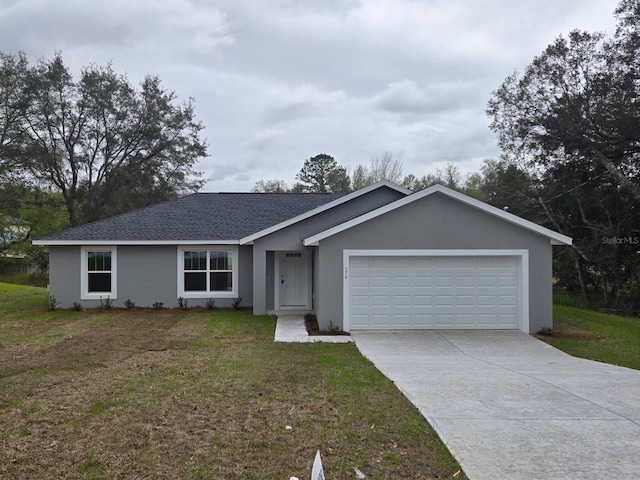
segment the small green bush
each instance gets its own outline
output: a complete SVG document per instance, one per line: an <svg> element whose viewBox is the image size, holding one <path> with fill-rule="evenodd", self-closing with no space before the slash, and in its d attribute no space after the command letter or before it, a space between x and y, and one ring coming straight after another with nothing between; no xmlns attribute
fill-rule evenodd
<svg viewBox="0 0 640 480"><path fill-rule="evenodd" d="M58 302L55 296L50 294L48 300L48 311L54 311L59 304L61 302Z"/></svg>
<svg viewBox="0 0 640 480"><path fill-rule="evenodd" d="M187 310L188 308L188 304L187 300L182 297L180 297L178 298L179 308L182 310Z"/></svg>
<svg viewBox="0 0 640 480"><path fill-rule="evenodd" d="M73 305L73 310L76 311L82 311L83 308L81 303L77 302L74 302Z"/></svg>
<svg viewBox="0 0 640 480"><path fill-rule="evenodd" d="M240 307L241 302L243 297L239 296L232 301L232 306L234 310L238 310Z"/></svg>
<svg viewBox="0 0 640 480"><path fill-rule="evenodd" d="M112 302L109 296L108 296L103 300L102 296L101 298L100 296L100 308L108 310L112 308Z"/></svg>
<svg viewBox="0 0 640 480"><path fill-rule="evenodd" d="M210 298L206 300L205 306L207 310L213 310L215 307L215 299L211 298Z"/></svg>
<svg viewBox="0 0 640 480"><path fill-rule="evenodd" d="M124 305L127 310L130 310L134 308L135 306L135 302L134 302L129 299L123 302Z"/></svg>
<svg viewBox="0 0 640 480"><path fill-rule="evenodd" d="M552 336L553 334L553 329L550 327L543 327L538 333L539 335L548 336Z"/></svg>
<svg viewBox="0 0 640 480"><path fill-rule="evenodd" d="M329 326L327 330L330 334L336 334L340 332L340 327L337 327L339 326L333 324L331 320L329 322Z"/></svg>
<svg viewBox="0 0 640 480"><path fill-rule="evenodd" d="M154 310L159 310L163 309L164 305L163 302L154 302L153 306L152 306Z"/></svg>

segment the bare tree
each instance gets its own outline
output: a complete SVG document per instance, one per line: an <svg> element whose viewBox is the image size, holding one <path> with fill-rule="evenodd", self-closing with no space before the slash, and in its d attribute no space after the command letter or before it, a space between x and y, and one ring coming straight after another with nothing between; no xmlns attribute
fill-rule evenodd
<svg viewBox="0 0 640 480"><path fill-rule="evenodd" d="M372 183L383 180L387 180L394 183L399 183L402 179L403 168L402 161L389 151L385 151L381 154L371 158L370 165L369 174L373 182Z"/></svg>
<svg viewBox="0 0 640 480"><path fill-rule="evenodd" d="M393 153L389 151L384 151L381 155L371 157L370 162L368 167L359 163L352 172L352 189L357 190L382 180L386 180L398 184L402 181L402 176L403 166L401 160L395 157Z"/></svg>
<svg viewBox="0 0 640 480"><path fill-rule="evenodd" d="M261 180L257 181L251 191L253 193L287 193L289 190L287 183L284 180L274 179L272 180Z"/></svg>

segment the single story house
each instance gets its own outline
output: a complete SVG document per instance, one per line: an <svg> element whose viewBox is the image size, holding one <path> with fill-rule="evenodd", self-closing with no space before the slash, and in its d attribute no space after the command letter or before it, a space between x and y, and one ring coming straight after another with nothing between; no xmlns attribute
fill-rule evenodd
<svg viewBox="0 0 640 480"><path fill-rule="evenodd" d="M32 243L50 247L50 293L66 308L79 301L84 307L96 307L108 297L116 307L128 299L138 306L152 306L156 301L175 308L182 297L191 306L202 305L212 297L218 306L227 306L239 296L243 306L252 306L254 314L286 310L315 311L322 329L332 324L349 331L359 329L517 329L530 333L552 325L552 245L571 245L570 238L437 184L415 193L385 180L349 194L245 193L197 193L42 237Z"/></svg>

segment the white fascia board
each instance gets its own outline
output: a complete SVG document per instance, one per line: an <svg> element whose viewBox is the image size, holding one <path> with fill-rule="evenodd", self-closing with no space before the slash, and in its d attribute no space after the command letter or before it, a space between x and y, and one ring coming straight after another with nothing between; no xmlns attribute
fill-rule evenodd
<svg viewBox="0 0 640 480"><path fill-rule="evenodd" d="M531 231L540 234L549 238L552 245L572 245L572 239L571 238L541 226L517 216L460 193L441 185L435 185L391 203L346 222L304 239L302 243L306 246L317 246L319 241L389 212L408 204L437 192L442 193L461 202Z"/></svg>
<svg viewBox="0 0 640 480"><path fill-rule="evenodd" d="M240 245L250 244L257 239L258 239L287 227L354 199L360 196L382 187L387 187L397 191L406 195L412 194L412 191L386 180L382 180L366 187L346 195L340 198L297 216L248 236L240 239Z"/></svg>
<svg viewBox="0 0 640 480"><path fill-rule="evenodd" d="M33 240L32 245L63 246L73 246L112 245L125 246L129 245L133 246L156 245L238 245L240 240L150 240L49 240L44 239L40 240Z"/></svg>

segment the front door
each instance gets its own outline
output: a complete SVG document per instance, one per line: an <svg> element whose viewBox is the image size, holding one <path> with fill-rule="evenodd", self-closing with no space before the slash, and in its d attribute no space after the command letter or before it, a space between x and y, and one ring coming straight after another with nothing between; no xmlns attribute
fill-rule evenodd
<svg viewBox="0 0 640 480"><path fill-rule="evenodd" d="M290 308L309 309L309 269L307 252L301 251L296 251L292 252L280 252L278 279L277 277L278 286L277 293L279 296L279 307L285 309Z"/></svg>

